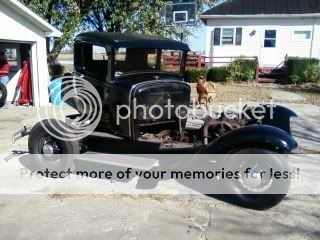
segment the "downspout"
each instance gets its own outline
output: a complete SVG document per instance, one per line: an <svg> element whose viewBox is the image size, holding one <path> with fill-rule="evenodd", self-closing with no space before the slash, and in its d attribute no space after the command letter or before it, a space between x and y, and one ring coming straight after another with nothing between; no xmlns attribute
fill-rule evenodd
<svg viewBox="0 0 320 240"><path fill-rule="evenodd" d="M314 45L314 40L315 30L316 18L313 18L313 22L312 35L311 43L310 52L310 58L312 58L312 56Z"/></svg>
<svg viewBox="0 0 320 240"><path fill-rule="evenodd" d="M210 57L209 62L209 66L212 67L213 67L213 62L214 46L214 34L215 28L213 28L213 29L210 33L210 42L209 57Z"/></svg>

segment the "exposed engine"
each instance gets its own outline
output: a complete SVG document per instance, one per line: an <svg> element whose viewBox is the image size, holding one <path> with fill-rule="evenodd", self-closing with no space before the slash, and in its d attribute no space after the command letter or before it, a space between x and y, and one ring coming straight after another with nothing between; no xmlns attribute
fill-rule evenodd
<svg viewBox="0 0 320 240"><path fill-rule="evenodd" d="M210 142L218 138L222 135L230 131L246 126L249 122L245 119L237 118L229 119L223 115L217 119L210 118L210 117L203 120L202 127L201 125L196 129L189 129L187 128L184 132L183 136L181 136L180 132L176 130L163 130L158 133L144 133L141 137L141 139L151 141L159 142L161 143L180 142L193 144L199 142L206 146Z"/></svg>

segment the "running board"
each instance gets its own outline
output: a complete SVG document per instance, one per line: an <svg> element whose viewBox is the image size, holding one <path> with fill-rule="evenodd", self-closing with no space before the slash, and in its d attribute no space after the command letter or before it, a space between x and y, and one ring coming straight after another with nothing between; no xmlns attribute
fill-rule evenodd
<svg viewBox="0 0 320 240"><path fill-rule="evenodd" d="M96 152L85 152L87 153L83 154L77 156L77 160L94 163L111 165L114 166L128 168L143 170L149 170L155 167L159 167L159 160L152 158L139 157L127 155L109 154L103 154Z"/></svg>

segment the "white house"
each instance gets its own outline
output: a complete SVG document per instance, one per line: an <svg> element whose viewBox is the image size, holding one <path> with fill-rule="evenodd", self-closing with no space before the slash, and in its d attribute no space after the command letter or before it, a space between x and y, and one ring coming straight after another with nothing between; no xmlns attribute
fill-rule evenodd
<svg viewBox="0 0 320 240"><path fill-rule="evenodd" d="M49 76L47 64L46 43L46 37L60 37L61 33L59 31L16 0L0 0L0 49L10 53L9 63L11 66L10 76L11 80L8 85L8 100L11 101L13 97L20 72L22 60L23 62L29 53L31 60L32 83L33 101L35 106L40 106L49 103L48 94Z"/></svg>
<svg viewBox="0 0 320 240"><path fill-rule="evenodd" d="M217 57L216 62L222 61L218 57L249 56L258 56L260 65L268 67L273 67L277 66L283 62L286 56L308 57L320 58L320 0L227 0L202 14L201 18L207 27L206 46L206 56Z"/></svg>

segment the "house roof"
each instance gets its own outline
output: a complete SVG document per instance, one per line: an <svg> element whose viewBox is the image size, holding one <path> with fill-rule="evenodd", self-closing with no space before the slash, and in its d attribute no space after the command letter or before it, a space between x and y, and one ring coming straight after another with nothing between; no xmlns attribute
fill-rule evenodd
<svg viewBox="0 0 320 240"><path fill-rule="evenodd" d="M109 45L116 48L122 48L120 47L129 48L154 48L175 50L191 51L188 45L184 43L170 39L157 36L139 34L125 33L120 33L98 32L88 32L86 33L81 33L75 37L75 41L85 41L97 44L104 46Z"/></svg>
<svg viewBox="0 0 320 240"><path fill-rule="evenodd" d="M320 0L226 0L226 1L208 10L201 15L201 19L215 18L222 17L250 17L248 16L259 17L273 16L277 17L300 16L307 17L320 16Z"/></svg>
<svg viewBox="0 0 320 240"><path fill-rule="evenodd" d="M62 33L57 29L51 25L28 8L17 0L0 0L0 4L1 3L8 7L18 14L22 16L31 22L40 29L44 31L46 37L58 37L62 36Z"/></svg>

